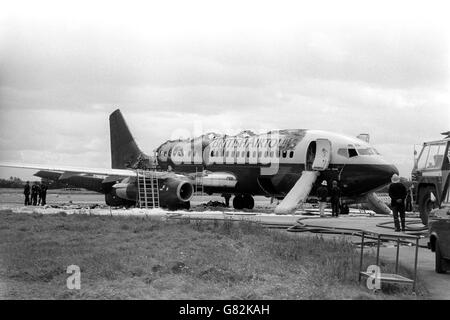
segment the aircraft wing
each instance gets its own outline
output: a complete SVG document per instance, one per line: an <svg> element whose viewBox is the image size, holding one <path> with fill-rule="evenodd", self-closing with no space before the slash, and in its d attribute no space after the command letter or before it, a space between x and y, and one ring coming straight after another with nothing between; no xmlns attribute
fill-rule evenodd
<svg viewBox="0 0 450 320"><path fill-rule="evenodd" d="M78 167L62 166L42 165L32 164L14 163L0 162L0 167L20 168L27 169L32 169L49 172L59 173L65 176L73 175L86 176L98 176L98 178L110 176L127 177L136 175L136 171L127 169L117 169L95 168L86 168ZM158 177L163 178L167 177L169 173L165 172L156 171L155 173Z"/></svg>

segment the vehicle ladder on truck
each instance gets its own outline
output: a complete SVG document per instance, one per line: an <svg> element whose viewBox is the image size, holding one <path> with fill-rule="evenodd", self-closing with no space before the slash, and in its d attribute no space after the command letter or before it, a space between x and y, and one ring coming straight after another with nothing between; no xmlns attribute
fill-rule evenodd
<svg viewBox="0 0 450 320"><path fill-rule="evenodd" d="M155 169L147 170L138 169L136 172L137 176L138 198L138 204L139 208L152 209L161 207L160 206L159 187L157 175Z"/></svg>

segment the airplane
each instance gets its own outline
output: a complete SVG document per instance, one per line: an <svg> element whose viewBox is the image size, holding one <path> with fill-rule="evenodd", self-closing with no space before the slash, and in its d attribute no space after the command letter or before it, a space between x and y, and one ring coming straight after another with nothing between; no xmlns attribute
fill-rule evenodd
<svg viewBox="0 0 450 320"><path fill-rule="evenodd" d="M207 195L218 194L229 197L234 194L233 207L237 209L254 209L254 196L260 195L281 200L274 210L278 214L285 214L294 212L299 203L307 201L315 196L317 187L326 180L329 187L334 179L339 183L343 203L368 202L376 212L387 213L387 207L376 199L374 192L389 183L393 174L398 174L397 168L385 160L374 147L368 143L367 135L363 135L358 138L321 130L299 129L274 130L263 134L256 134L247 130L235 135L228 135L209 133L193 138L166 141L156 148L152 157L141 151L131 133L120 110L116 109L110 116L111 169L82 168L12 163L0 163L0 166L40 170L34 176L52 180L62 180L71 185L105 194L105 204L112 206L134 206L144 199L155 199L154 192L158 192L158 206L173 210L190 208L190 202L195 192L200 190Z"/></svg>

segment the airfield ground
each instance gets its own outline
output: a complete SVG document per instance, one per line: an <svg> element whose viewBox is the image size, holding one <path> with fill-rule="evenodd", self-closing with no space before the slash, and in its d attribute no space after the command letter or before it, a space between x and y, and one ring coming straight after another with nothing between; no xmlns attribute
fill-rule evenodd
<svg viewBox="0 0 450 320"><path fill-rule="evenodd" d="M384 285L381 293L374 294L357 281L359 257L350 237L313 235L308 233L292 234L278 230L268 230L250 222L231 223L228 218L225 222L219 220L203 221L194 220L198 215L206 218L235 217L286 224L295 223L299 216L276 216L268 213L274 208L267 199L262 197L256 199L256 214L218 208L206 211L202 203L209 201L210 197L193 199L192 212L169 214L163 211L111 210L107 208L79 209L97 203L103 203L103 196L94 193L51 191L48 196L48 204L59 204L61 208L22 207L22 196L19 190L0 188L0 297L9 299L38 298L76 299L133 298L156 299L194 298L267 299L352 299L445 298L447 275L437 281L432 276L432 271L419 269L418 296L412 296L408 286ZM66 285L66 267L72 264L80 265L82 275L82 290L67 290ZM382 255L386 258L382 265L385 271L394 268L387 252L393 248L382 248ZM408 260L401 272L411 276L411 265ZM315 223L323 220L328 223L333 219L319 219L309 216ZM353 217L341 217L333 220L340 223ZM369 253L367 259L374 259L373 253ZM433 268L429 263L425 268Z"/></svg>

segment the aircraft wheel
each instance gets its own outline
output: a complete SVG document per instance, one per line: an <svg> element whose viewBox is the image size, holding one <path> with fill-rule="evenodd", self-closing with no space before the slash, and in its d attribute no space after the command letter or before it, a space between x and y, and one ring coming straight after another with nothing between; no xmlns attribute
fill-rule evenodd
<svg viewBox="0 0 450 320"><path fill-rule="evenodd" d="M344 214L342 215L349 214L349 208L346 204L342 204L341 206L340 204L339 213L340 214Z"/></svg>
<svg viewBox="0 0 450 320"><path fill-rule="evenodd" d="M243 209L245 204L244 199L242 195L238 194L239 195L235 195L233 199L233 205L234 209L240 210Z"/></svg>
<svg viewBox="0 0 450 320"><path fill-rule="evenodd" d="M243 194L244 208L250 209L253 209L254 207L254 201L253 197L249 194L245 194L244 196Z"/></svg>
<svg viewBox="0 0 450 320"><path fill-rule="evenodd" d="M190 201L185 201L187 202L184 202L183 206L182 204L182 209L189 210L190 208Z"/></svg>

